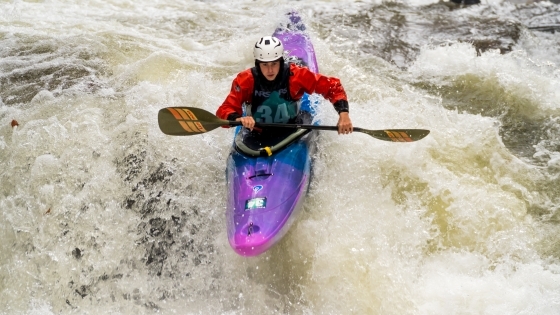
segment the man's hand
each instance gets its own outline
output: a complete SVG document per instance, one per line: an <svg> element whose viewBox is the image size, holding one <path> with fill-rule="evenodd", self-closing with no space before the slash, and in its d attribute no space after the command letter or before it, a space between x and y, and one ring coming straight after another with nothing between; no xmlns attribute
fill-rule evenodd
<svg viewBox="0 0 560 315"><path fill-rule="evenodd" d="M353 129L353 126L349 116L349 112L341 112L339 115L339 119L337 124L338 128L338 134L347 134L352 133Z"/></svg>
<svg viewBox="0 0 560 315"><path fill-rule="evenodd" d="M252 116L243 116L245 117L240 117L236 119L236 121L240 121L244 127L249 129L252 131L255 125L255 121Z"/></svg>

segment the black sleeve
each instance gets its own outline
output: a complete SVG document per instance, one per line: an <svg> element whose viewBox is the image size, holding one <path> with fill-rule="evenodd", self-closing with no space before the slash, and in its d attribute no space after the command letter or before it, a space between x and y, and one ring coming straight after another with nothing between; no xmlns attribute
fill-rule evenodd
<svg viewBox="0 0 560 315"><path fill-rule="evenodd" d="M241 117L238 113L234 112L232 113L227 116L227 120L231 121L235 121L237 118Z"/></svg>
<svg viewBox="0 0 560 315"><path fill-rule="evenodd" d="M342 112L349 112L349 105L347 101L345 100L338 100L333 104L335 109L339 114Z"/></svg>

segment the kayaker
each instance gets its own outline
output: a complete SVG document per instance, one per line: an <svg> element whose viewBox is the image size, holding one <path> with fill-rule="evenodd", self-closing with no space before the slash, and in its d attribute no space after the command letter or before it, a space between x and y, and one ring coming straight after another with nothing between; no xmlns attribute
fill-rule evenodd
<svg viewBox="0 0 560 315"><path fill-rule="evenodd" d="M348 134L352 132L353 128L349 113L349 106L345 91L338 78L326 76L314 73L307 68L293 63L284 63L284 46L278 38L270 36L266 36L259 39L255 44L253 52L255 60L255 67L240 72L234 80L229 94L221 106L217 109L216 116L232 121L240 121L243 126L251 130L255 129L255 122L272 123L300 123L297 110L297 101L303 96L304 92L309 94L316 93L321 95L332 103L339 116L337 125L339 134ZM243 103L248 105L245 116L243 116Z"/></svg>

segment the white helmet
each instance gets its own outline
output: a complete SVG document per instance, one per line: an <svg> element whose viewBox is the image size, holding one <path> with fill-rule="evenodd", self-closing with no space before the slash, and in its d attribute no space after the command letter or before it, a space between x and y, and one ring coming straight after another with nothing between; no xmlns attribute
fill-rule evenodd
<svg viewBox="0 0 560 315"><path fill-rule="evenodd" d="M283 45L279 39L275 37L269 36L264 36L258 40L255 44L253 54L254 52L254 58L262 62L267 62L274 61L282 57L283 57L284 49Z"/></svg>

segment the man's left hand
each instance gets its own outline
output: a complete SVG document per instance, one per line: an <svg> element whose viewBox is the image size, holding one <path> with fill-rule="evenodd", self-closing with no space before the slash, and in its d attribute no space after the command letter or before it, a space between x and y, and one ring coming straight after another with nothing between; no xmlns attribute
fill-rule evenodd
<svg viewBox="0 0 560 315"><path fill-rule="evenodd" d="M338 134L347 134L352 133L353 129L353 126L348 112L341 112L339 115L339 119L337 124L338 130Z"/></svg>

